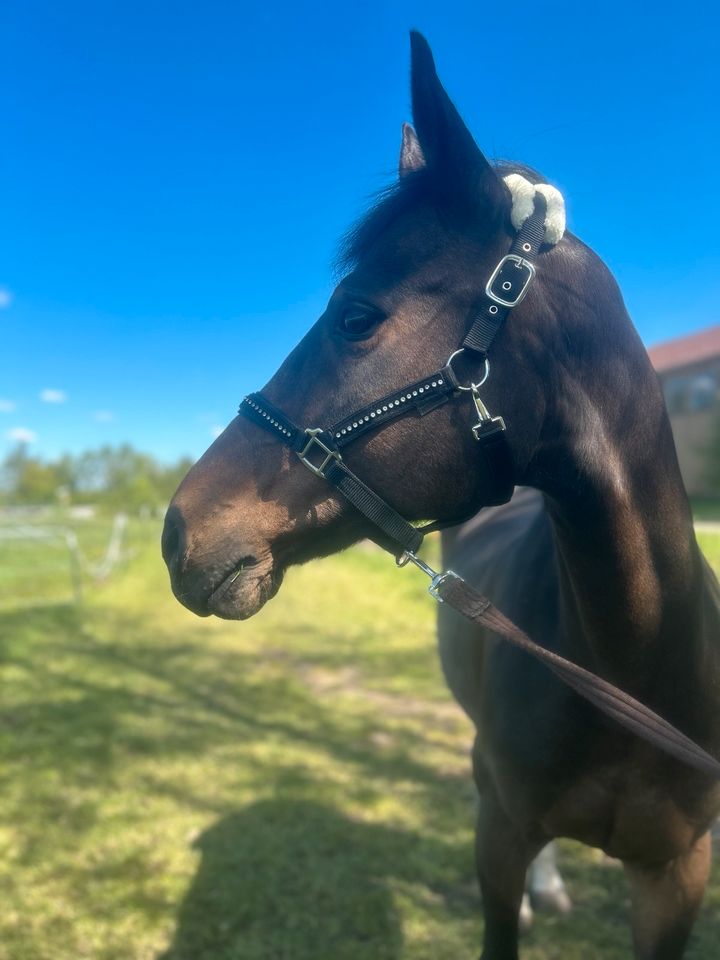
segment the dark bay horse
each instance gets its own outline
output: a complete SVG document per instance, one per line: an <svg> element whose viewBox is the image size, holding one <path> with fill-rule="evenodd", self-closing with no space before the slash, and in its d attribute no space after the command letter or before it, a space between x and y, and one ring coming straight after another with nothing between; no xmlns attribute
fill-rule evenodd
<svg viewBox="0 0 720 960"><path fill-rule="evenodd" d="M491 376L481 390L487 407L505 417L514 483L532 489L444 537L446 563L484 589L535 640L617 683L716 754L720 753L720 633L718 588L697 547L661 390L612 277L595 254L568 233L557 245L540 253L533 287L496 336L491 352ZM481 797L476 853L485 917L484 960L517 958L518 913L527 866L554 836L573 837L624 861L631 888L634 953L643 960L680 959L703 895L710 864L710 823L720 808L719 786L612 724L535 662L442 607L439 626L442 663L451 689L478 728L473 770ZM325 425L435 369L458 347L491 271L512 243L511 198L497 169L487 162L439 82L429 48L416 33L412 39L413 128L404 127L398 183L348 238L343 254L347 271L324 313L266 386L264 395L298 424ZM243 416L236 418L183 480L168 513L162 546L177 598L198 614L247 619L278 591L287 566L336 551L376 532L366 519L274 437ZM350 468L408 519L453 523L488 504L492 482L470 430L475 412L461 397L421 417L407 416L361 438L343 454ZM308 598L322 613L323 597Z"/></svg>

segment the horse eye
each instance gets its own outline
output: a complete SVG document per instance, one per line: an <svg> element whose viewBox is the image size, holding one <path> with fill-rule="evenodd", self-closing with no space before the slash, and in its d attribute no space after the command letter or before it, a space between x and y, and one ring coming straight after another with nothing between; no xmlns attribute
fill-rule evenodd
<svg viewBox="0 0 720 960"><path fill-rule="evenodd" d="M382 318L378 312L367 305L361 304L350 304L342 309L336 321L336 326L341 335L349 339L362 339L370 336Z"/></svg>

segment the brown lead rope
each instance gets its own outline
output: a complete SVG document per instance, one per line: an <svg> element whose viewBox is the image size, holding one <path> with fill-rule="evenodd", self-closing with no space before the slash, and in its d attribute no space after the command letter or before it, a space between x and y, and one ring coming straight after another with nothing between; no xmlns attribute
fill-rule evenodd
<svg viewBox="0 0 720 960"><path fill-rule="evenodd" d="M469 620L490 629L502 639L523 650L546 665L565 683L622 726L670 755L715 778L720 779L720 762L657 714L625 692L587 670L536 643L486 599L453 572L435 576L430 592L439 600L447 603Z"/></svg>

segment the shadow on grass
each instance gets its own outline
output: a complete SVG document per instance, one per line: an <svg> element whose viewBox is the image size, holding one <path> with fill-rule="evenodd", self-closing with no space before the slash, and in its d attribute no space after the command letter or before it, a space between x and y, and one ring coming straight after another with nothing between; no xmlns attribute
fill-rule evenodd
<svg viewBox="0 0 720 960"><path fill-rule="evenodd" d="M388 875L407 873L416 837L383 827L354 822L340 815L336 810L313 802L263 801L220 820L196 841L202 856L201 865L179 912L177 929L171 947L159 960L208 960L276 958L307 960L323 957L391 960L400 956L402 937L399 919L387 886Z"/></svg>

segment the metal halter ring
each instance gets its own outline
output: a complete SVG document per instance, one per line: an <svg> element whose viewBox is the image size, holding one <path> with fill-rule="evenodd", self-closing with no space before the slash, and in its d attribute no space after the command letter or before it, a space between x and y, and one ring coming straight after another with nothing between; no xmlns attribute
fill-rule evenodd
<svg viewBox="0 0 720 960"><path fill-rule="evenodd" d="M484 370L482 378L478 383L471 383L466 386L460 384L455 376L456 383L459 390L471 392L475 391L485 383L489 376L490 369L489 360L486 355L484 359ZM453 353L449 358L446 365L454 375L452 367L452 361L459 355L465 352L465 348L460 348Z"/></svg>

